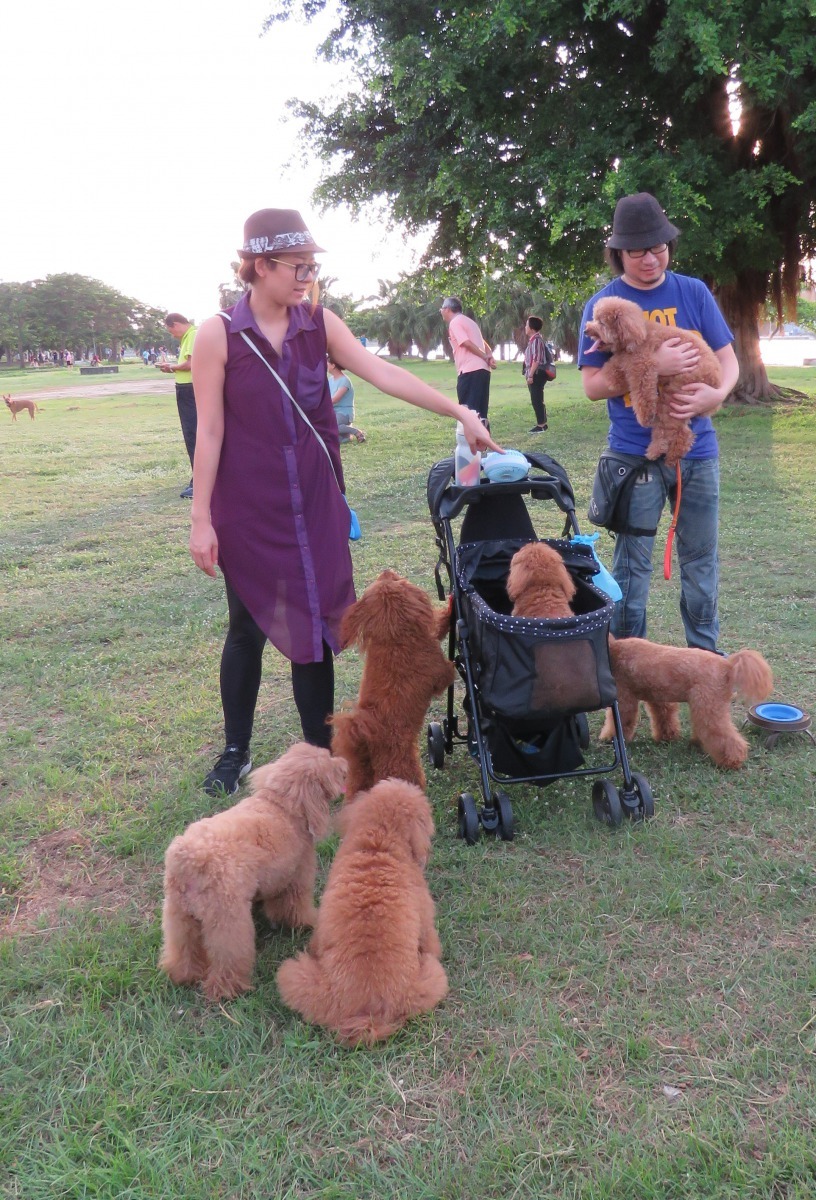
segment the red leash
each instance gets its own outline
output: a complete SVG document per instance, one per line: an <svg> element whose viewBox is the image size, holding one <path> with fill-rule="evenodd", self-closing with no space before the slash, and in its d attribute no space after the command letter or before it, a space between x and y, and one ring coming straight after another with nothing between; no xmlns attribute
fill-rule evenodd
<svg viewBox="0 0 816 1200"><path fill-rule="evenodd" d="M682 489L680 460L676 465L676 498L670 526L668 530L663 562L664 579L671 580L671 562L673 542L678 519Z"/></svg>

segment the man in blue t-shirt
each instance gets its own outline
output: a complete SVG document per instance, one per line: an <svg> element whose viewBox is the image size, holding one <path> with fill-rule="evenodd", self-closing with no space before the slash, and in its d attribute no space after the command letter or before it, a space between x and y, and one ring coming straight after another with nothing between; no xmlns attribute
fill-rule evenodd
<svg viewBox="0 0 816 1200"><path fill-rule="evenodd" d="M677 472L662 459L652 462L644 458L652 431L638 424L628 396L615 395L604 369L608 357L584 331L599 298L614 295L638 303L646 319L699 332L715 353L721 368L721 386L715 389L701 382L678 387L670 412L680 421L690 419L695 442L680 464L682 495L676 528L681 581L681 613L688 645L718 652L718 526L719 466L716 434L710 418L736 384L739 372L732 335L707 287L699 279L674 273L669 268L680 231L670 223L657 200L647 192L621 197L616 207L605 258L617 276L587 302L582 319L578 361L585 393L590 400L606 399L610 422L607 454L627 464L642 464L644 470L630 492L628 523L631 528L656 529L667 499L674 500ZM612 632L617 637L646 637L646 614L655 536L617 534L611 570L623 593L612 618ZM663 377L695 368L700 357L692 343L665 342L658 352L658 371Z"/></svg>

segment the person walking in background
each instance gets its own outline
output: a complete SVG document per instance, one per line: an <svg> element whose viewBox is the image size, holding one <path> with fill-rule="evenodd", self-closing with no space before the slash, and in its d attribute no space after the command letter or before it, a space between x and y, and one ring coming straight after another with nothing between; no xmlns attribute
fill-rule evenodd
<svg viewBox="0 0 816 1200"><path fill-rule="evenodd" d="M440 311L443 320L446 324L457 372L457 396L460 403L476 412L486 422L488 418L490 374L496 365L492 351L484 339L476 322L463 314L462 300L455 296L444 299Z"/></svg>
<svg viewBox="0 0 816 1200"><path fill-rule="evenodd" d="M546 406L543 398L546 381L545 369L552 361L552 353L542 337L543 320L536 316L529 316L525 326L528 341L524 356L524 375L529 389L531 402L534 412L536 423L528 432L539 433L548 430Z"/></svg>
<svg viewBox="0 0 816 1200"><path fill-rule="evenodd" d="M471 450L499 449L476 415L397 366L368 352L337 315L315 303L320 249L297 210L264 208L246 219L238 274L249 290L234 305L201 324L192 369L199 412L189 550L198 568L215 578L217 564L224 575L230 621L221 659L220 683L226 745L202 784L209 795L233 794L251 767L250 743L262 672L262 655L267 639L290 661L293 697L305 741L327 748L332 738L327 719L334 709L334 654L339 651L341 616L355 599L349 543L350 515L345 493L338 429L331 400L326 361L339 362L378 389L415 406L462 423Z"/></svg>
<svg viewBox="0 0 816 1200"><path fill-rule="evenodd" d="M719 631L718 606L719 559L718 552L719 463L717 437L710 418L736 385L739 373L732 335L708 287L699 279L669 270L680 231L670 223L656 198L647 192L621 197L615 209L611 236L606 243L606 259L616 277L588 301L580 330L578 360L584 391L590 400L606 399L609 421L608 448L602 456L622 466L638 466L638 479L629 492L626 526L637 532L616 535L611 571L624 594L615 607L610 629L616 637L647 637L646 614L655 537L655 532L667 500L675 501L678 473L661 459L650 461L645 456L652 430L639 424L628 396L616 395L604 369L609 356L584 332L599 297L614 296L635 302L643 311L645 319L698 332L715 353L721 368L721 386L716 389L702 382L677 386L670 413L680 421L690 418L695 442L679 464L681 497L676 529L681 587L680 609L688 646L717 652ZM695 368L700 356L692 344L675 339L663 343L657 355L658 375L672 375Z"/></svg>
<svg viewBox="0 0 816 1200"><path fill-rule="evenodd" d="M338 428L340 442L344 443L352 441L365 442L366 438L363 432L354 426L354 389L351 382L338 364L328 357L327 364L328 382Z"/></svg>
<svg viewBox="0 0 816 1200"><path fill-rule="evenodd" d="M177 364L160 363L159 368L162 372L174 374L175 379L175 388L178 412L183 436L192 470L196 445L197 415L192 373L193 348L197 330L193 323L179 313L168 313L163 322L171 335L180 342ZM180 492L181 498L193 498L193 481L191 477L189 485Z"/></svg>

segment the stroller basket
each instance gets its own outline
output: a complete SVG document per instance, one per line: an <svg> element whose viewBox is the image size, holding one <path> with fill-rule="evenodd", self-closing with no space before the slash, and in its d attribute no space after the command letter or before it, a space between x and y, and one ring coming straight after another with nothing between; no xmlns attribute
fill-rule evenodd
<svg viewBox="0 0 816 1200"><path fill-rule="evenodd" d="M557 620L547 620L513 617L504 585L512 556L523 545L524 541L470 543L458 547L455 558L463 614L468 625L481 699L488 710L499 717L523 721L528 726L575 714L607 707L617 698L609 663L607 636L613 610L612 601L579 574L573 573L576 586L573 616ZM568 566L570 555L588 548L549 538L546 542L561 552Z"/></svg>

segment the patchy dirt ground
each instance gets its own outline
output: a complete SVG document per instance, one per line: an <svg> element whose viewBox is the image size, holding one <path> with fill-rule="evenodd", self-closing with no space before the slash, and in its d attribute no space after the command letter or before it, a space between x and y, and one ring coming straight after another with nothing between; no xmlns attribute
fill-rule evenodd
<svg viewBox="0 0 816 1200"><path fill-rule="evenodd" d="M148 907L139 874L126 863L93 847L89 838L80 831L68 829L54 832L32 842L26 856L26 882L9 913L0 914L0 939L31 933L40 925L46 930L64 922L66 910L79 909L108 913L138 904Z"/></svg>
<svg viewBox="0 0 816 1200"><path fill-rule="evenodd" d="M20 398L32 399L36 401L54 399L62 399L87 396L108 396L131 393L174 395L174 383L171 376L163 376L132 380L119 380L111 379L99 382L84 382L69 388L58 388L20 393Z"/></svg>

